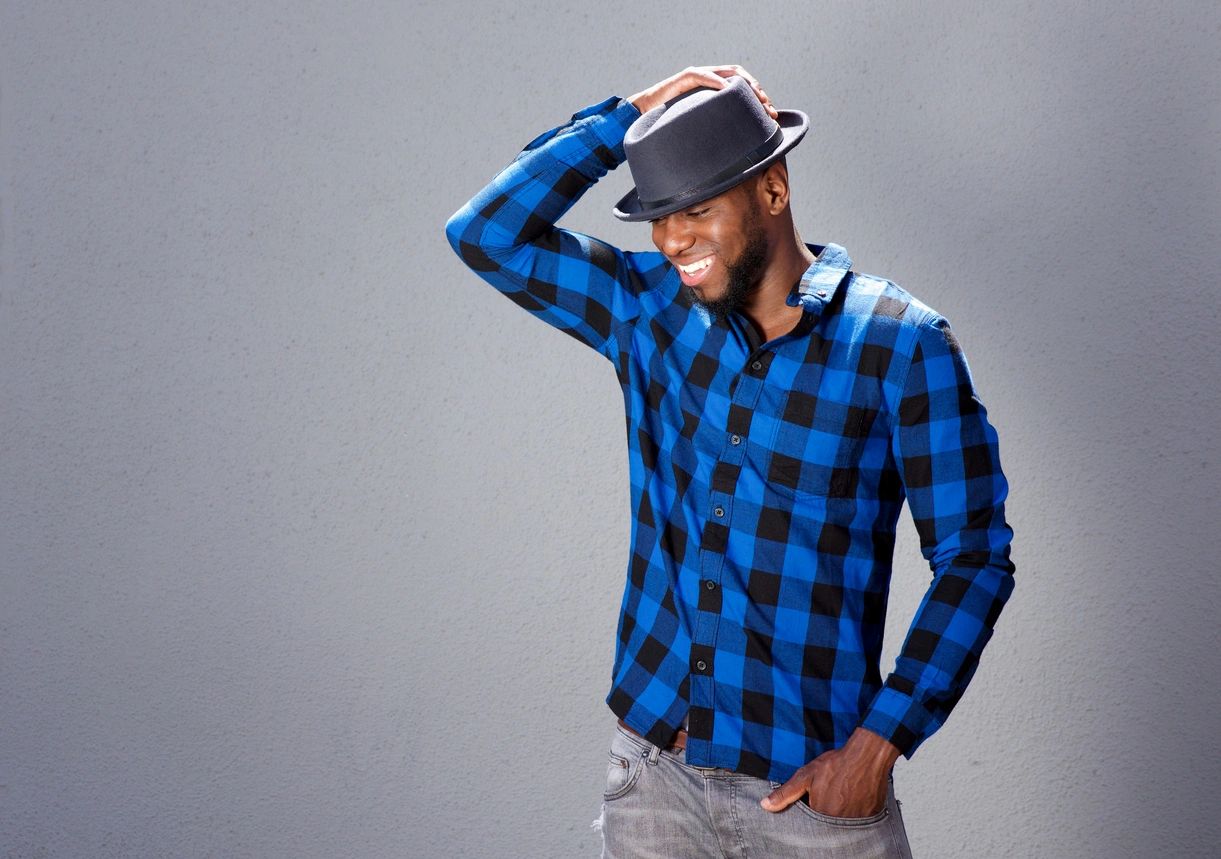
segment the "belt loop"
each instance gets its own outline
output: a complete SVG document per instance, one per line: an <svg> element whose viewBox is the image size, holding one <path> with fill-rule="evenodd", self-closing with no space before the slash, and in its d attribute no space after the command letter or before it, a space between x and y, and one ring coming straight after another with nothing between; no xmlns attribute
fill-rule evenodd
<svg viewBox="0 0 1221 859"><path fill-rule="evenodd" d="M650 750L648 754L647 763L652 764L656 764L661 750L660 746L654 743L650 743Z"/></svg>

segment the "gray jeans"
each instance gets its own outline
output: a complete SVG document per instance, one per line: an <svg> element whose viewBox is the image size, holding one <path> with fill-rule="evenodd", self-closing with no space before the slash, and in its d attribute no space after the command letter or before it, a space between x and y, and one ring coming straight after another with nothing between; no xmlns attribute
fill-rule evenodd
<svg viewBox="0 0 1221 859"><path fill-rule="evenodd" d="M786 857L843 857L847 859L912 859L891 776L885 807L878 814L864 818L837 818L815 811L802 799L780 812L768 812L759 805L760 800L780 783L719 768L696 767L685 763L685 752L660 748L616 724L611 739L601 817L593 823L603 835L603 859L774 859Z"/></svg>

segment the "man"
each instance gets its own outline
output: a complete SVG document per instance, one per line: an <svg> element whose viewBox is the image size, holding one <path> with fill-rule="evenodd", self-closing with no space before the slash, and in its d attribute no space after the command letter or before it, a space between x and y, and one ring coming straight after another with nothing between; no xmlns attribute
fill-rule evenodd
<svg viewBox="0 0 1221 859"><path fill-rule="evenodd" d="M808 131L806 113L777 109L749 72L731 65L688 68L629 98L609 97L536 138L446 223L447 238L466 264L515 303L605 356L614 365L626 406L633 517L630 554L607 704L620 719L613 733L600 823L606 856L908 856L907 840L893 787L892 766L937 730L962 695L1013 585L1004 503L1007 493L997 440L947 320L891 281L855 272L842 246L805 244L793 225L785 155ZM896 523L905 497L934 576L886 681L879 668ZM554 224L592 184L626 159L636 185L613 210L621 221L648 221L657 252L628 252Z"/></svg>

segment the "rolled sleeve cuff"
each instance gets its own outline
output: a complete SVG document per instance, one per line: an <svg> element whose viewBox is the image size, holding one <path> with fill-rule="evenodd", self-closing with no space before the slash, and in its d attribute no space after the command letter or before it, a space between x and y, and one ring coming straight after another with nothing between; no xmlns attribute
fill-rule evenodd
<svg viewBox="0 0 1221 859"><path fill-rule="evenodd" d="M615 95L598 104L596 113L600 114L588 127L611 152L617 163L622 163L625 159L624 140L628 129L634 121L640 117L642 113L627 99Z"/></svg>
<svg viewBox="0 0 1221 859"><path fill-rule="evenodd" d="M911 696L887 684L876 695L859 725L881 736L898 748L905 758L910 759L917 748L937 726L934 716L919 702Z"/></svg>

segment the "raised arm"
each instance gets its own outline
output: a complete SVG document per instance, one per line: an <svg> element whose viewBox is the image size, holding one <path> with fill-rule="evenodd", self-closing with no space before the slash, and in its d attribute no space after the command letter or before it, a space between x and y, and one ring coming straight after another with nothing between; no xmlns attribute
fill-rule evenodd
<svg viewBox="0 0 1221 859"><path fill-rule="evenodd" d="M1012 532L1003 515L1008 486L999 461L998 439L976 390L964 355L945 317L937 316L918 325L912 358L895 407L891 409L893 449L925 558L929 561L934 577L919 606L892 672L864 715L861 726L885 738L910 759L915 749L941 726L966 689L1003 606L1013 589L1015 565L1009 560Z"/></svg>
<svg viewBox="0 0 1221 859"><path fill-rule="evenodd" d="M629 100L614 96L574 113L569 121L536 137L481 190L448 219L445 230L450 245L469 268L524 309L610 358L611 341L618 325L635 317L638 279L632 277L623 251L595 238L553 225L596 181L624 160L623 138L629 126L641 113Z"/></svg>
<svg viewBox="0 0 1221 859"><path fill-rule="evenodd" d="M696 86L722 86L728 74L746 75L771 113L775 111L757 83L738 65L721 66L690 67L628 98L613 96L574 113L569 121L537 136L479 192L449 217L444 231L451 246L466 265L503 294L534 315L614 360L617 330L638 316L638 298L645 287L646 275L635 268L635 256L594 237L554 226L557 221L594 183L625 160L623 141L630 124L647 110Z"/></svg>

